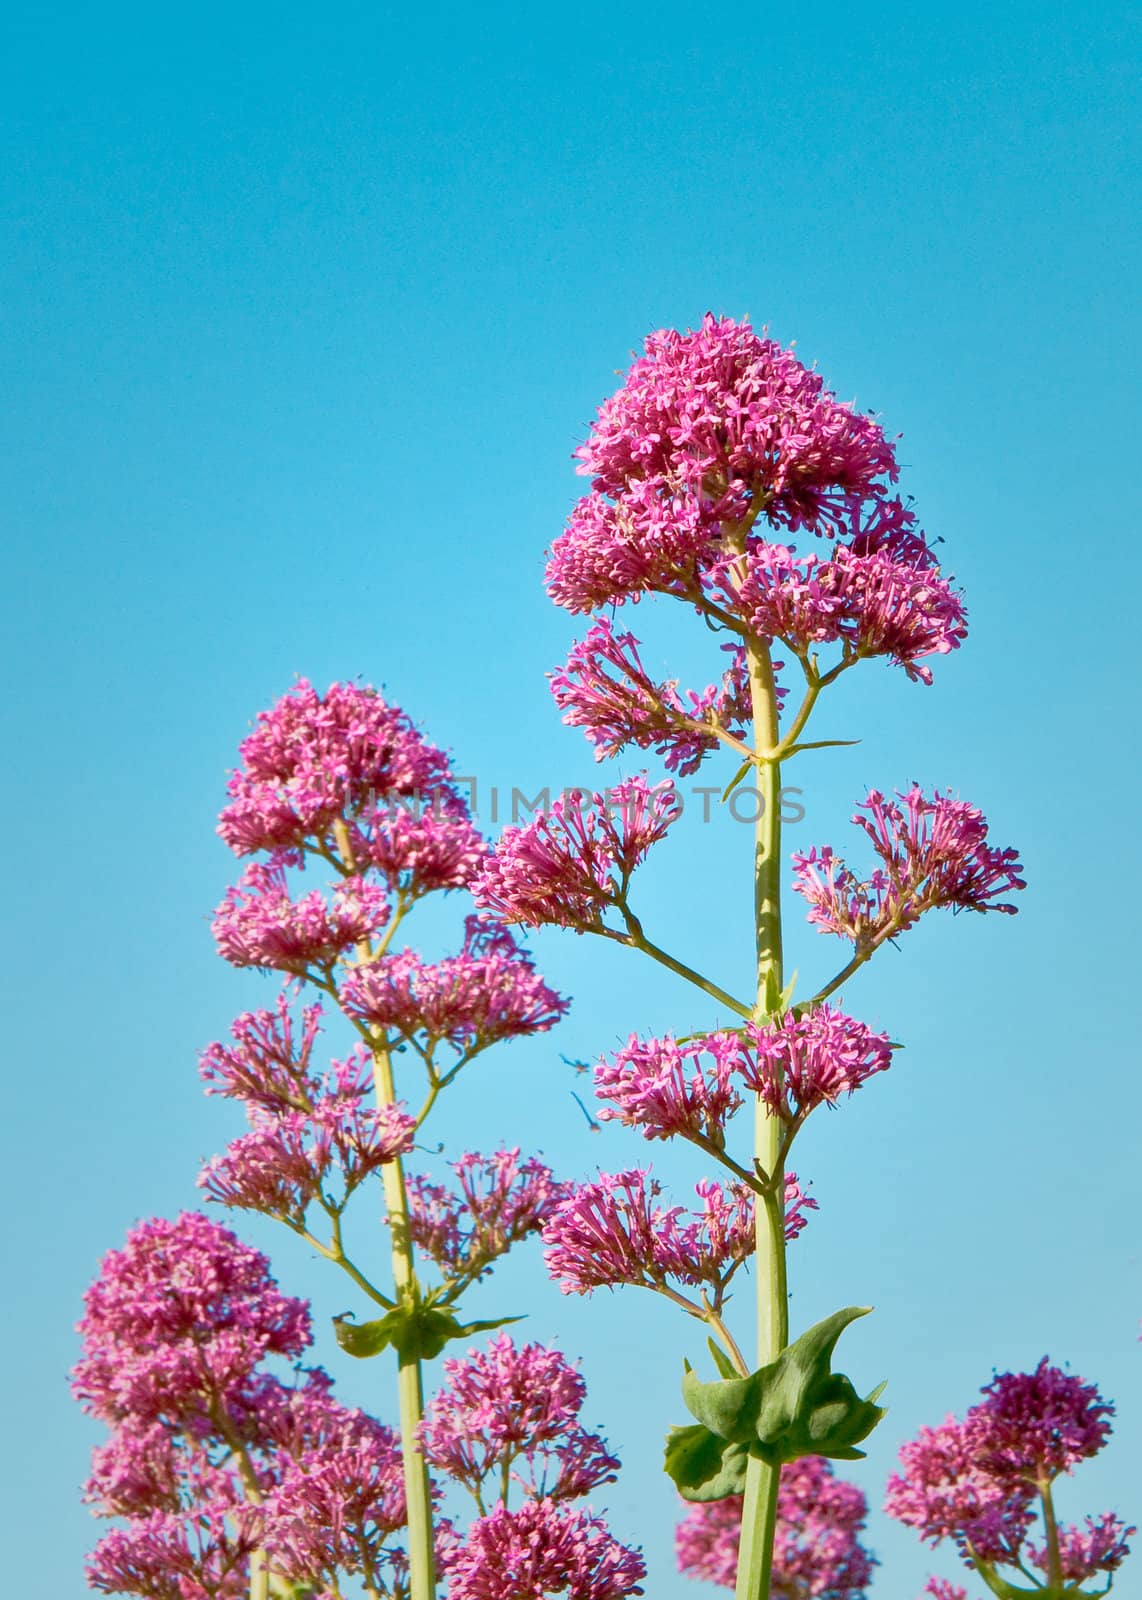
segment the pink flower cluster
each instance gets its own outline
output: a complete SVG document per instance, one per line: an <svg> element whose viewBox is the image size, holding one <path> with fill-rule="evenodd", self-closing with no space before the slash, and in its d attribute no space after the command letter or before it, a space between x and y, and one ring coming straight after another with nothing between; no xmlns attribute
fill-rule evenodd
<svg viewBox="0 0 1142 1600"><path fill-rule="evenodd" d="M614 1479L620 1464L599 1434L585 1431L578 1419L587 1392L582 1378L559 1351L531 1343L518 1350L509 1336L501 1333L484 1351L444 1361L445 1386L428 1406L421 1438L428 1462L464 1486L482 1503L484 1482L493 1475L494 1492L500 1493L510 1480L520 1485L526 1498L564 1500L582 1497Z"/></svg>
<svg viewBox="0 0 1142 1600"><path fill-rule="evenodd" d="M297 1041L287 993L280 994L275 1010L243 1014L232 1027L232 1044L214 1043L204 1052L201 1070L209 1091L244 1101L253 1131L234 1140L224 1154L208 1162L197 1181L212 1201L223 1205L261 1212L300 1228L311 1204L323 1197L339 1208L356 1188L383 1165L408 1152L415 1134L416 1120L398 1105L371 1106L372 1068L362 1049L318 1079L311 1060L320 1025L321 1006L305 1008ZM330 1192L334 1176L340 1194Z"/></svg>
<svg viewBox="0 0 1142 1600"><path fill-rule="evenodd" d="M744 322L707 316L698 331L652 333L621 389L605 403L578 457L593 483L552 548L547 577L551 598L573 612L587 612L657 591L690 600L723 627L758 640L783 640L802 660L821 644L840 644L843 662L884 655L918 681L932 681L926 659L956 649L967 634L964 608L910 512L890 490L898 475L893 448L876 421L835 400L816 373ZM673 684L655 685L646 676L629 635L616 638L603 623L577 649L553 687L571 722L582 723L603 750L629 742L658 747L677 771L691 772L710 745L701 725L720 707L714 691L682 701ZM839 541L826 558L757 535L758 523L785 533L803 528Z"/></svg>
<svg viewBox="0 0 1142 1600"><path fill-rule="evenodd" d="M507 923L556 924L582 931L602 929L604 912L624 899L631 875L654 843L663 838L680 811L671 782L651 786L640 776L615 786L608 794L571 792L524 827L507 827L471 890L477 903Z"/></svg>
<svg viewBox="0 0 1142 1600"><path fill-rule="evenodd" d="M435 964L426 963L411 950L354 967L341 986L341 1000L348 1014L384 1030L394 1040L422 1034L426 1051L442 1040L461 1052L473 1052L504 1039L529 1035L550 1029L567 1011L567 1003L539 977L529 956L506 929L476 917L468 917L462 953Z"/></svg>
<svg viewBox="0 0 1142 1600"><path fill-rule="evenodd" d="M173 1222L155 1218L133 1229L123 1250L108 1252L100 1276L85 1295L85 1315L79 1326L85 1353L72 1374L74 1391L93 1415L112 1423L129 1418L148 1424L192 1412L207 1415L222 1397L243 1389L267 1355L298 1357L312 1340L306 1303L281 1294L270 1276L267 1258L203 1215L187 1212Z"/></svg>
<svg viewBox="0 0 1142 1600"><path fill-rule="evenodd" d="M588 440L578 452L582 472L592 477L592 491L574 510L565 533L553 544L547 582L552 598L572 611L588 610L654 589L686 593L701 568L719 558L723 528L761 510L773 525L835 533L851 519L854 502L879 498L898 473L892 449L879 426L829 395L820 377L772 341L758 336L747 323L707 316L698 330L685 333L666 330L652 334L621 389L602 405Z"/></svg>
<svg viewBox="0 0 1142 1600"><path fill-rule="evenodd" d="M955 910L998 911L1014 915L1016 907L995 897L1026 887L1016 850L989 846L987 823L979 809L938 792L930 800L916 785L893 801L872 790L853 819L868 837L881 863L868 880L860 881L828 846L793 856L797 881L793 887L810 905L809 921L822 931L851 939L860 953L870 953L878 944L912 926L926 910L946 906Z"/></svg>
<svg viewBox="0 0 1142 1600"><path fill-rule="evenodd" d="M345 952L375 934L390 918L390 901L384 889L353 875L335 885L330 899L319 889L311 890L295 901L290 895L282 862L268 864L254 863L245 869L237 885L229 889L215 914L212 927L220 955L237 967L256 967L303 975L311 968L327 974Z"/></svg>
<svg viewBox="0 0 1142 1600"><path fill-rule="evenodd" d="M857 1487L836 1478L830 1461L811 1455L781 1467L771 1591L772 1600L864 1600L876 1560L859 1541L868 1515L865 1497ZM736 1581L743 1498L732 1496L718 1501L690 1505L675 1534L678 1569L687 1576L733 1589Z"/></svg>
<svg viewBox="0 0 1142 1600"><path fill-rule="evenodd" d="M640 1554L614 1539L600 1518L555 1500L528 1500L514 1512L501 1505L473 1523L465 1543L445 1559L449 1600L502 1600L509 1595L524 1600L542 1600L564 1596L569 1600L622 1600L645 1593L640 1584L647 1570Z"/></svg>
<svg viewBox="0 0 1142 1600"><path fill-rule="evenodd" d="M597 620L583 640L575 644L563 669L551 676L551 691L567 725L584 727L599 760L615 755L626 746L656 750L669 770L683 776L692 774L718 743L715 727L742 738L751 715L744 646L722 646L732 657L720 683L700 691L679 692L676 681L656 683L644 668L633 633L615 633L610 619Z"/></svg>
<svg viewBox="0 0 1142 1600"><path fill-rule="evenodd" d="M597 1181L573 1189L556 1209L543 1231L547 1268L565 1293L581 1294L622 1284L665 1290L673 1284L710 1288L719 1303L736 1269L754 1253L754 1193L742 1183L728 1187L706 1180L694 1186L701 1205L688 1217L683 1207L658 1205L661 1187L643 1168L612 1175L602 1173ZM807 1210L816 1208L816 1202L804 1194L791 1172L785 1184L785 1238L795 1239L805 1226Z"/></svg>
<svg viewBox="0 0 1142 1600"><path fill-rule="evenodd" d="M714 1033L680 1042L671 1038L640 1040L635 1035L613 1059L600 1062L594 1072L595 1095L605 1103L599 1120L614 1120L639 1128L648 1139L687 1138L706 1147L723 1148L726 1123L743 1103L741 1088L759 1094L769 1109L788 1124L799 1124L817 1105L834 1103L842 1093L851 1094L871 1076L889 1067L892 1051L886 1036L824 1004L800 1016L790 1011L771 1023L748 1023L738 1031Z"/></svg>
<svg viewBox="0 0 1142 1600"><path fill-rule="evenodd" d="M951 1538L970 1567L979 1562L1026 1571L1029 1564L1050 1577L1049 1529L1043 1542L1029 1542L1038 1504L1055 1479L1098 1452L1109 1437L1111 1408L1093 1386L1050 1365L1045 1357L1033 1373L999 1375L983 1389L983 1399L969 1410L962 1421L950 1417L938 1427L924 1429L900 1451L902 1471L889 1480L886 1510L934 1546ZM1075 1585L1116 1570L1130 1550L1125 1540L1136 1531L1108 1512L1097 1520L1087 1519L1085 1529L1062 1527L1057 1533L1061 1576Z"/></svg>
<svg viewBox="0 0 1142 1600"><path fill-rule="evenodd" d="M399 708L388 705L373 688L334 683L323 697L304 678L269 710L259 713L255 729L239 746L243 765L229 780L230 801L221 814L218 832L237 855L286 850L295 856L318 840L326 840L334 822L348 813L354 815L382 800L448 794L448 762L442 752L427 743Z"/></svg>
<svg viewBox="0 0 1142 1600"><path fill-rule="evenodd" d="M73 1374L73 1388L87 1410L112 1425L111 1438L96 1450L86 1496L99 1515L126 1520L99 1540L88 1563L88 1581L95 1589L165 1600L236 1600L248 1592L251 1560L257 1550L279 1580L311 1591L337 1587L343 1575L363 1574L372 1583L386 1569L400 1570L405 1555L389 1542L406 1523L399 1444L390 1429L334 1400L329 1378L319 1370L301 1373L296 1387L286 1386L264 1368L267 1355L296 1359L311 1341L308 1307L279 1293L263 1256L205 1217L188 1212L172 1223L157 1218L134 1228L122 1250L109 1253L86 1299L83 1355Z"/></svg>
<svg viewBox="0 0 1142 1600"><path fill-rule="evenodd" d="M519 1147L484 1156L468 1152L451 1165L458 1184L458 1193L415 1173L407 1175L410 1235L415 1246L437 1265L452 1286L473 1282L486 1274L492 1263L515 1243L541 1231L564 1196L567 1187L555 1181L550 1169L534 1157L521 1161Z"/></svg>
<svg viewBox="0 0 1142 1600"><path fill-rule="evenodd" d="M941 572L930 549L910 527L908 514L900 508L900 524L893 538L882 538L874 547L839 544L826 560L812 552L800 558L792 547L751 540L745 554L727 559L714 569L708 587L719 602L743 620L757 637L782 640L801 658L821 644L841 644L847 657L885 657L904 668L910 678L930 684L933 676L923 659L956 650L966 637L966 615L961 598Z"/></svg>

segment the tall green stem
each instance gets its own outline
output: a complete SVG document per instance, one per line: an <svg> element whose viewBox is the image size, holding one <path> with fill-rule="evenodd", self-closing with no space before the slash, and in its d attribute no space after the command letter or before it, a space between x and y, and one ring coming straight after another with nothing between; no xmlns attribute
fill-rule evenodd
<svg viewBox="0 0 1142 1600"><path fill-rule="evenodd" d="M758 1365L769 1365L788 1343L788 1312L786 1279L782 1126L758 1096L756 1104L755 1156L769 1180L769 1194L756 1203L756 1266L758 1301ZM773 760L759 763L758 784L761 808L755 829L755 909L757 968L757 1016L771 1014L782 991L780 764ZM747 1470L735 1600L769 1600L780 1468L751 1458ZM760 640L747 645L755 746L759 752L775 750L779 744L777 702L769 646Z"/></svg>
<svg viewBox="0 0 1142 1600"><path fill-rule="evenodd" d="M424 1409L421 1365L418 1359L399 1357L398 1388L400 1431L407 1509L410 1600L435 1600L435 1572L432 1510L427 1466L418 1444L419 1428ZM407 1195L402 1162L399 1158L381 1166L391 1236L393 1277L398 1302L414 1288L415 1277ZM373 1050L374 1081L378 1105L382 1107L395 1103L396 1095L390 1054L386 1045L376 1043Z"/></svg>

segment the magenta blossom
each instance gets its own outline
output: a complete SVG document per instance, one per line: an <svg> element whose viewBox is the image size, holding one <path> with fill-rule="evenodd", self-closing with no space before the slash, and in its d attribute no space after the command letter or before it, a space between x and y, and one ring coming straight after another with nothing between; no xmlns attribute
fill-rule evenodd
<svg viewBox="0 0 1142 1600"><path fill-rule="evenodd" d="M459 955L431 965L409 950L355 967L341 986L341 999L347 1013L401 1038L423 1033L428 1047L442 1040L461 1052L474 1052L495 1042L549 1030L565 1013L568 1005L536 973L533 961L507 930L475 917L468 917L464 950Z"/></svg>
<svg viewBox="0 0 1142 1600"><path fill-rule="evenodd" d="M748 1023L740 1034L726 1036L736 1044L740 1054L734 1064L745 1085L759 1095L771 1112L787 1123L801 1122L819 1104L834 1104L843 1092L850 1095L873 1075L887 1069L891 1063L891 1047L886 1035L875 1033L864 1024L828 1006L821 1005L799 1016L789 1011L772 1023Z"/></svg>
<svg viewBox="0 0 1142 1600"><path fill-rule="evenodd" d="M465 1486L479 1498L484 1481L495 1472L495 1487L500 1491L510 1475L530 1498L576 1499L613 1480L620 1464L598 1434L586 1432L578 1421L586 1390L581 1376L558 1351L533 1343L518 1349L504 1333L493 1340L487 1349L444 1362L445 1386L428 1407L422 1433L425 1454L432 1465Z"/></svg>
<svg viewBox="0 0 1142 1600"><path fill-rule="evenodd" d="M628 1284L664 1291L673 1282L691 1286L707 1286L720 1298L738 1267L754 1253L754 1195L743 1183L726 1188L706 1180L695 1185L701 1206L688 1217L682 1206L662 1207L657 1202L662 1188L641 1168L613 1175L602 1174L596 1182L573 1189L544 1228L545 1260L550 1274L560 1282L563 1293L588 1293L597 1288ZM794 1174L787 1175L785 1194L785 1228L787 1240L795 1238L805 1226L805 1212L817 1204L802 1193Z"/></svg>
<svg viewBox="0 0 1142 1600"><path fill-rule="evenodd" d="M580 450L581 471L593 478L593 492L574 510L566 532L554 543L547 573L551 598L572 611L588 610L656 589L685 595L693 591L702 569L721 558L723 528L762 513L773 525L834 534L849 526L863 501L881 501L898 473L892 449L878 424L829 395L820 377L771 340L758 336L748 324L707 316L698 330L685 333L665 330L652 334L621 389L602 406L588 441Z"/></svg>
<svg viewBox="0 0 1142 1600"><path fill-rule="evenodd" d="M610 621L602 618L574 648L565 666L551 677L552 693L567 725L584 727L599 760L615 755L628 746L655 750L664 760L667 770L684 776L693 774L719 742L715 727L740 740L751 713L744 647L731 644L722 647L732 657L720 684L680 694L675 680L656 684L642 665L637 638L631 633L616 634Z"/></svg>
<svg viewBox="0 0 1142 1600"><path fill-rule="evenodd" d="M269 710L259 713L256 728L240 745L243 766L229 779L230 802L221 814L218 832L237 854L300 849L307 840L324 840L335 820L384 799L438 794L447 773L447 758L424 740L401 710L388 704L370 687L334 683L323 697L304 678Z"/></svg>
<svg viewBox="0 0 1142 1600"><path fill-rule="evenodd" d="M672 1038L641 1040L634 1034L611 1061L603 1060L594 1069L595 1094L605 1104L599 1113L600 1120L614 1120L640 1128L647 1139L667 1139L678 1135L707 1146L723 1148L726 1123L744 1102L733 1077L742 1051L732 1035L716 1034L679 1043Z"/></svg>
<svg viewBox="0 0 1142 1600"><path fill-rule="evenodd" d="M415 1173L407 1175L411 1240L438 1266L450 1283L473 1282L486 1274L492 1263L515 1243L540 1231L566 1193L566 1186L555 1181L550 1169L536 1158L521 1160L519 1147L484 1156L468 1152L451 1165L458 1181L458 1194Z"/></svg>
<svg viewBox="0 0 1142 1600"><path fill-rule="evenodd" d="M1086 1521L1086 1528L1055 1526L1051 1482L1098 1452L1109 1437L1112 1409L1092 1386L1042 1360L1033 1373L999 1375L982 1390L983 1399L969 1409L963 1421L950 1417L939 1428L925 1428L900 1450L901 1471L889 1478L886 1510L934 1546L951 1538L969 1568L1009 1568L1026 1576L1029 1562L1045 1574L1049 1584L1083 1584L1098 1575L1112 1575L1129 1553L1128 1538L1137 1531L1110 1513ZM1031 1535L1039 1510L1043 1516L1043 1538L1033 1541Z"/></svg>
<svg viewBox="0 0 1142 1600"><path fill-rule="evenodd" d="M221 955L235 966L270 968L302 975L310 968L329 969L341 954L367 939L388 921L390 908L385 890L358 877L348 877L334 886L331 903L320 890L313 889L295 902L290 898L283 865L254 863L244 870L238 885L229 889L213 920L212 929Z"/></svg>
<svg viewBox="0 0 1142 1600"><path fill-rule="evenodd" d="M809 902L809 921L822 931L851 939L860 953L870 953L878 944L912 926L926 910L947 905L955 910L1015 912L1016 907L995 897L1025 887L1016 851L989 846L987 822L977 808L937 792L930 801L917 786L899 796L901 805L872 790L853 820L864 830L882 864L867 881L861 883L829 847L794 855L795 890Z"/></svg>
<svg viewBox="0 0 1142 1600"><path fill-rule="evenodd" d="M876 1561L859 1541L868 1515L865 1496L855 1485L836 1479L831 1462L811 1455L782 1466L778 1495L777 1524L772 1577L772 1600L864 1600ZM736 1581L743 1497L731 1496L714 1502L691 1504L676 1533L676 1554L679 1570L688 1576L733 1589Z"/></svg>
<svg viewBox="0 0 1142 1600"><path fill-rule="evenodd" d="M474 1522L464 1543L445 1562L450 1600L540 1600L566 1596L568 1600L621 1600L644 1593L641 1583L646 1571L640 1553L615 1541L600 1518L551 1500L528 1500L515 1512L501 1505Z"/></svg>
<svg viewBox="0 0 1142 1600"><path fill-rule="evenodd" d="M476 903L508 922L536 926L552 923L581 930L601 931L604 912L624 899L632 872L680 814L677 797L670 781L650 787L643 776L618 784L606 794L570 792L525 827L507 827L472 890Z"/></svg>
<svg viewBox="0 0 1142 1600"><path fill-rule="evenodd" d="M111 1422L130 1415L145 1424L165 1416L200 1413L249 1379L266 1355L299 1356L311 1341L308 1306L279 1292L264 1254L240 1243L233 1233L197 1213L183 1213L175 1222L155 1218L132 1229L122 1250L107 1253L100 1276L85 1295L86 1314L79 1325L85 1353L73 1372L73 1390L93 1414Z"/></svg>

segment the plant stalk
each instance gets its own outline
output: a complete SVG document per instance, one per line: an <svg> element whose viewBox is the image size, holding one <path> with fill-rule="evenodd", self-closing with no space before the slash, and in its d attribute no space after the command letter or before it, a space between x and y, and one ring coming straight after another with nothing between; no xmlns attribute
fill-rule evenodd
<svg viewBox="0 0 1142 1600"><path fill-rule="evenodd" d="M771 1183L770 1192L755 1202L757 1292L758 1296L758 1366L769 1365L788 1343L788 1320L782 1123L757 1096L755 1116L755 1156ZM757 1018L773 1014L782 990L780 764L771 760L759 763L758 784L761 802L755 837L755 910L757 967ZM735 1600L769 1600L781 1465L771 1465L751 1457L746 1478ZM777 702L769 644L751 640L746 643L756 750L775 751L779 744Z"/></svg>
<svg viewBox="0 0 1142 1600"><path fill-rule="evenodd" d="M422 1373L420 1359L399 1357L398 1362L398 1390L400 1433L407 1510L410 1600L435 1600L436 1588L432 1507L427 1467L417 1439L424 1409ZM391 1236L393 1280L398 1303L415 1288L415 1277L407 1195L402 1162L399 1157L381 1166ZM378 1106L395 1104L396 1095L391 1058L387 1045L377 1042L373 1049L373 1071Z"/></svg>

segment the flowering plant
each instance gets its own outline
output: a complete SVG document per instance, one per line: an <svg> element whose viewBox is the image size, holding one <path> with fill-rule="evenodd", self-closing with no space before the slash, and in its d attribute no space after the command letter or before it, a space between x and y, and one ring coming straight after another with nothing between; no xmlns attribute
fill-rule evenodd
<svg viewBox="0 0 1142 1600"><path fill-rule="evenodd" d="M584 1380L559 1351L499 1331L516 1316L465 1322L464 1296L518 1240L541 1235L548 1269L568 1295L632 1285L664 1297L704 1330L712 1369L685 1364L681 1396L692 1420L667 1433L664 1466L686 1508L675 1551L683 1573L733 1588L739 1600L863 1600L876 1562L861 1542L866 1501L833 1464L857 1458L884 1409L832 1364L843 1331L868 1308L845 1306L795 1335L789 1326L787 1253L817 1205L789 1163L804 1124L891 1067L895 1044L847 1009L841 995L873 956L934 910L1013 913L1024 882L1016 851L993 844L982 812L947 791L869 792L853 817L874 864L851 868L829 844L794 853L785 883L780 795L785 764L843 741L806 737L825 691L859 665L883 658L920 686L967 635L964 602L897 489L895 449L877 421L838 401L815 372L747 324L708 316L697 331L654 333L577 453L590 485L549 554L548 591L570 613L597 614L551 685L565 722L584 729L601 761L633 748L660 756L667 778L638 774L597 792L572 791L489 847L477 831L447 757L373 689L336 683L323 696L304 680L261 716L242 748L218 831L246 866L215 912L214 937L227 962L282 975L272 1006L242 1015L201 1060L208 1093L241 1102L250 1125L199 1177L209 1203L273 1217L349 1278L371 1315L336 1318L336 1340L351 1357L395 1360L399 1431L338 1403L324 1371L297 1365L312 1339L308 1307L278 1290L264 1257L200 1214L140 1225L89 1291L76 1393L113 1431L97 1455L88 1495L101 1512L127 1522L99 1541L88 1574L95 1588L168 1600L330 1600L355 1584L376 1600L432 1600L442 1582L452 1600L617 1600L643 1594L644 1559L578 1501L611 1483L620 1465L602 1435L583 1425ZM423 1129L443 1093L491 1047L550 1030L567 1010L512 930L550 925L601 938L656 960L714 1007L701 1030L630 1038L593 1071L599 1119L695 1147L705 1168L686 1204L673 1201L647 1164L569 1184L520 1147L453 1153L448 1180L418 1164ZM905 1448L888 1506L934 1543L947 1537L1002 1600L1021 1594L1002 1570L1044 1577L1034 1592L1059 1600L1121 1564L1130 1531L1109 1515L1081 1531L1057 1526L1050 1485L1105 1439L1108 1409L1092 1390L1045 1364L1032 1376L996 1378L983 1405ZM723 800L754 797L752 981L744 994L657 942L633 904L635 878L682 810L674 780L728 751ZM719 653L704 689L654 679L616 610L659 596L683 602ZM785 887L804 899L810 925L846 947L838 969L802 988L784 972ZM473 904L451 953L432 958L400 941L422 900L459 892ZM369 1195L382 1200L392 1275L376 1284L348 1249L344 1215ZM355 1040L344 1058L317 1061L326 1010L340 1016ZM425 1366L445 1354L442 1385L426 1399ZM471 1497L472 1518L458 1526L447 1489ZM741 1285L752 1271L756 1311L741 1315ZM1038 1503L1044 1543L1027 1543Z"/></svg>

